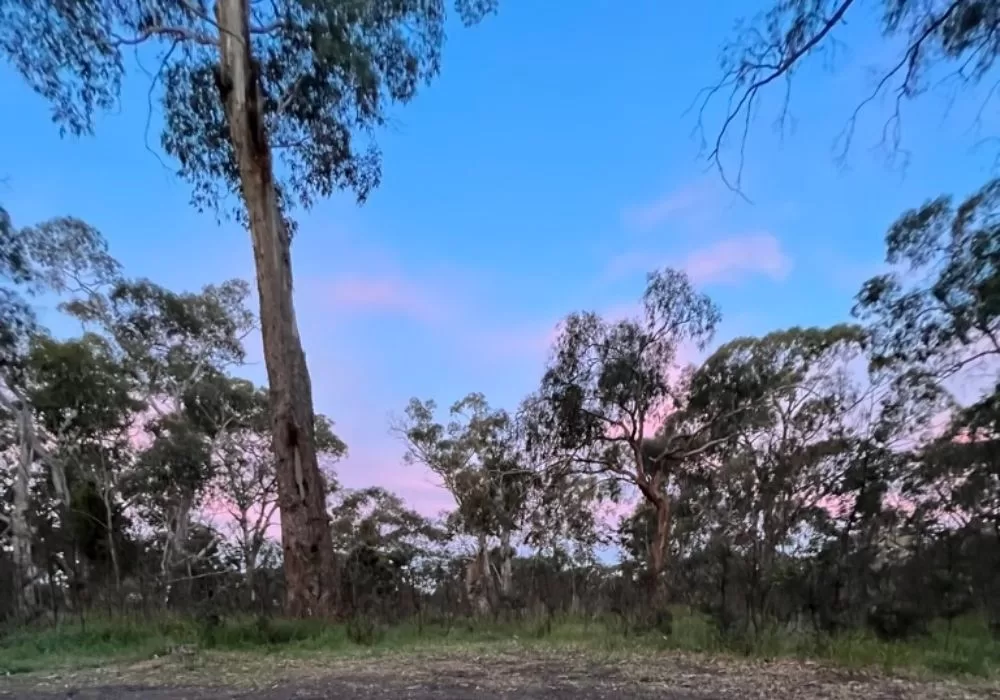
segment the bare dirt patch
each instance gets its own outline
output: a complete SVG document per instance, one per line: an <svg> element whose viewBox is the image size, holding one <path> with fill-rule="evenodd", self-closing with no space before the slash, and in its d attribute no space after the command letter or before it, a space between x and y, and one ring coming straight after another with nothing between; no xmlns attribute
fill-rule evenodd
<svg viewBox="0 0 1000 700"><path fill-rule="evenodd" d="M954 700L1000 698L1000 685L995 683L928 680L843 671L816 664L789 661L763 662L704 657L675 653L627 655L587 652L520 650L479 652L388 653L339 658L320 654L292 657L282 655L198 653L183 657L171 656L125 666L15 677L0 681L0 698L95 700L101 698L128 700L243 698L250 700L305 700L336 697L345 700L396 698L458 700L514 697L597 700L626 697L677 700L795 700L811 698L831 700Z"/></svg>

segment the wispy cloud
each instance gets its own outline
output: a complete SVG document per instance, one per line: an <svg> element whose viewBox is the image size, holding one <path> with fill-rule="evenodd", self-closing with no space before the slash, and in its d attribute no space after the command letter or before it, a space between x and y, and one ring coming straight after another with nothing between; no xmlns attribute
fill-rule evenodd
<svg viewBox="0 0 1000 700"><path fill-rule="evenodd" d="M435 516L441 512L455 508L454 499L444 486L440 478L429 469L421 465L406 465L403 459L404 447L389 437L378 443L358 442L357 447L351 446L348 457L337 465L338 479L344 488L357 489L373 486L380 486L401 496L408 506L426 516Z"/></svg>
<svg viewBox="0 0 1000 700"><path fill-rule="evenodd" d="M675 189L645 203L626 208L622 215L625 225L641 232L647 232L675 218L684 217L703 212L708 205L715 203L718 197L718 188L707 181L699 181Z"/></svg>
<svg viewBox="0 0 1000 700"><path fill-rule="evenodd" d="M704 284L738 283L754 276L763 276L775 280L785 279L792 268L792 260L783 249L779 240L770 233L759 233L725 239L689 254L682 266L695 283Z"/></svg>
<svg viewBox="0 0 1000 700"><path fill-rule="evenodd" d="M700 228L717 223L728 213L745 206L745 202L733 193L725 189L716 177L703 177L670 190L644 202L626 207L622 212L622 222L626 228L641 233L648 233L668 224L681 224L685 229Z"/></svg>
<svg viewBox="0 0 1000 700"><path fill-rule="evenodd" d="M784 279L792 268L792 261L777 238L769 233L751 233L723 239L692 251L685 256L668 256L649 250L631 250L614 257L608 262L606 273L607 279L616 279L638 273L645 273L667 264L684 270L697 284L736 284L746 281L749 277L761 276L777 280Z"/></svg>
<svg viewBox="0 0 1000 700"><path fill-rule="evenodd" d="M341 279L328 283L324 292L329 302L340 309L352 313L384 313L401 315L423 322L433 323L442 321L450 312L450 307L447 301L438 297L421 285L399 276L356 276Z"/></svg>

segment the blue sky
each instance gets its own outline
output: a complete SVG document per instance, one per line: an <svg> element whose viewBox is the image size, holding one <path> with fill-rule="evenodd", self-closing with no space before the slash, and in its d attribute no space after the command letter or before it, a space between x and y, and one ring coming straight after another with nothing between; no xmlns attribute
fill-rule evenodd
<svg viewBox="0 0 1000 700"><path fill-rule="evenodd" d="M452 28L440 78L410 105L393 110L392 125L378 137L384 154L384 183L363 208L342 194L302 214L293 249L299 322L313 376L316 408L334 419L353 454L340 470L346 485L386 484L430 513L450 502L427 474L401 465L402 447L388 435L388 420L413 395L447 404L470 391L483 391L494 404L513 407L539 378L551 329L564 314L581 308L619 314L639 298L647 269L683 265L724 310L719 340L797 324L829 324L846 318L859 283L881 268L884 230L905 209L943 192L968 193L990 176L994 154L974 147L979 137L971 129L984 91L965 92L951 105L944 89L906 107L902 127L910 164L902 171L873 147L890 108L877 102L864 112L846 165L835 162L833 141L872 83L865 67L890 64L892 53L860 16L838 36L847 45L833 74L815 63L798 75L791 95L795 129L780 136L771 127L777 93L761 107L747 151L744 183L751 205L730 194L700 156L693 114L683 114L700 89L717 78L717 51L735 20L762 2L666 3L651 0L530 3L512 1L475 29ZM101 119L93 138L60 139L45 105L4 65L0 70L0 114L4 114L0 200L21 226L55 215L76 215L101 229L128 272L180 290L253 274L249 237L238 226L198 214L188 205L189 189L144 145L148 80L138 71L126 85L120 110ZM255 344L246 374L262 382L265 373ZM45 316L57 331L73 330L50 313ZM149 142L159 143L155 112Z"/></svg>

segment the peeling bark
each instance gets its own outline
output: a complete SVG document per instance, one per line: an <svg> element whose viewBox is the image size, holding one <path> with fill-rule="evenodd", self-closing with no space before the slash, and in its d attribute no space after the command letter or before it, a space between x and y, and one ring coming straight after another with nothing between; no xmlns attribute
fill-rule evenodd
<svg viewBox="0 0 1000 700"><path fill-rule="evenodd" d="M669 548L671 528L671 511L669 499L666 495L660 495L654 503L656 514L656 528L652 544L651 559L651 572L655 599L658 604L664 605L668 602L669 594L669 588L665 577Z"/></svg>
<svg viewBox="0 0 1000 700"><path fill-rule="evenodd" d="M326 488L315 451L314 418L310 377L299 335L293 305L289 233L279 206L273 174L272 156L260 104L259 76L250 49L247 0L221 0L215 5L219 27L220 85L253 243L265 360L268 375L272 417L272 435L278 485L286 591L286 611L295 617L326 616L334 613L336 594L333 547L325 501Z"/></svg>
<svg viewBox="0 0 1000 700"><path fill-rule="evenodd" d="M113 507L110 491L106 489L102 489L102 498L105 510L105 526L107 533L107 540L113 569L113 573L115 580L115 589L120 598L121 588L121 568L118 557L117 546L114 536Z"/></svg>

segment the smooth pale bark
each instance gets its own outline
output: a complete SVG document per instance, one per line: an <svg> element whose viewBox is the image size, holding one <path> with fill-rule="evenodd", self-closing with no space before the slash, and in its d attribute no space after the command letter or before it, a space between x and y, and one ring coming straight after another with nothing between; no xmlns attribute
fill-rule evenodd
<svg viewBox="0 0 1000 700"><path fill-rule="evenodd" d="M34 460L33 447L34 439L29 409L25 406L19 410L19 436L20 450L18 462L15 469L13 488L13 505L10 520L10 529L13 559L18 595L17 605L20 613L25 616L30 615L37 606L35 583L37 576L34 564L32 534L28 519L30 488L30 469Z"/></svg>
<svg viewBox="0 0 1000 700"><path fill-rule="evenodd" d="M105 510L105 524L108 546L112 564L115 581L115 587L116 593L120 598L121 588L121 570L117 550L117 546L114 535L113 512L113 506L110 493L108 489L102 489L102 499Z"/></svg>
<svg viewBox="0 0 1000 700"><path fill-rule="evenodd" d="M671 512L669 498L662 494L654 503L656 514L656 527L652 544L651 561L651 571L653 579L654 593L657 602L662 605L668 603L669 592L665 575L668 555L671 526Z"/></svg>
<svg viewBox="0 0 1000 700"><path fill-rule="evenodd" d="M476 613L480 615L487 615L491 607L491 577L486 536L482 533L478 539L478 545L475 558L466 565L466 593Z"/></svg>
<svg viewBox="0 0 1000 700"><path fill-rule="evenodd" d="M264 351L270 390L273 448L276 459L286 592L286 611L293 616L326 616L335 613L336 594L333 544L325 502L326 487L318 463L314 438L314 418L310 379L293 308L289 233L279 207L273 173L272 157L260 107L259 79L250 50L247 0L219 0L216 7L219 28L220 86L253 243Z"/></svg>
<svg viewBox="0 0 1000 700"><path fill-rule="evenodd" d="M504 530L501 535L500 547L501 551L500 584L500 590L501 594L505 599L509 599L513 594L513 572L512 567L513 549L511 546L511 534L509 530Z"/></svg>
<svg viewBox="0 0 1000 700"><path fill-rule="evenodd" d="M256 608L257 599L256 564L256 555L249 552L246 552L244 561L245 567L245 585L249 595L249 600L252 606Z"/></svg>

